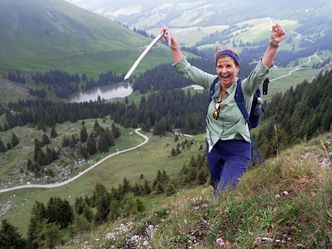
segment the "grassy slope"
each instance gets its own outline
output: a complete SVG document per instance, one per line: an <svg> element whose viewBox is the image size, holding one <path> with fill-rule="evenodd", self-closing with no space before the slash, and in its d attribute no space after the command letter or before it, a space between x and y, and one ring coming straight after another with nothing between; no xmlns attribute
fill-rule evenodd
<svg viewBox="0 0 332 249"><path fill-rule="evenodd" d="M149 43L150 39L145 38L133 32L119 24L102 17L79 8L60 0L54 0L46 2L38 0L16 1L5 0L0 2L0 56L7 59L0 62L0 70L4 71L16 69L31 71L44 71L55 68L71 72L86 73L92 77L108 70L125 73L140 53L137 49L141 46ZM151 67L157 63L169 61L170 55L166 48L162 47L156 52L151 53L150 60L145 60L141 66L141 70Z"/></svg>
<svg viewBox="0 0 332 249"><path fill-rule="evenodd" d="M151 224L157 227L153 237L148 242L152 248L187 248L195 244L195 248L219 248L216 239L223 239L226 245L222 248L299 248L330 248L331 244L332 218L331 212L332 180L332 172L330 168L322 168L318 163L318 159L326 158L326 154L321 146L321 142L330 143L332 139L332 134L330 133L282 152L275 158L267 161L265 166L251 169L246 172L236 190L225 194L219 199L212 198L210 187L202 187L181 191L174 196L165 198L160 204L148 209L147 213L143 216L124 219L112 224L107 224L91 232L80 235L66 245L58 248L75 249L88 245L93 248L105 248L116 244L118 248L122 248L124 241L135 234L142 235L144 228ZM105 239L105 235L112 231L122 223L126 224L129 220L134 222L133 227L114 241ZM270 239L270 242L261 242L264 237Z"/></svg>
<svg viewBox="0 0 332 249"><path fill-rule="evenodd" d="M72 204L77 196L86 195L90 195L96 183L103 183L107 188L116 187L121 183L125 176L132 183L140 181L139 178L142 172L145 179L152 181L155 177L158 170L166 170L167 174L173 178L180 170L184 163L188 163L192 155L198 151L198 143L194 145L191 149L187 149L175 158L170 157L172 148L175 148L174 137L169 137L151 137L151 140L144 146L138 149L112 158L102 163L96 168L74 182L63 187L47 190L34 189L24 190L1 194L0 197L0 202L11 200L15 207L9 212L5 216L9 221L19 228L21 232L25 235L29 220L29 216L33 203L37 200L46 203L51 196L57 196L68 199ZM134 134L126 133L122 135L122 143L115 145L119 150L130 147L143 139ZM74 127L70 127L68 123L58 128L60 133L64 130L69 130L73 131ZM90 125L86 124L87 130L93 124L91 121ZM199 136L197 141L203 141L203 137ZM99 158L103 157L100 154ZM154 199L151 203L155 202ZM11 166L7 166L7 169Z"/></svg>
<svg viewBox="0 0 332 249"><path fill-rule="evenodd" d="M3 79L1 76L0 81L0 102L3 103L16 102L14 101L22 100L28 98L29 94L27 90L20 84L8 81L9 80ZM0 126L2 122L0 120Z"/></svg>

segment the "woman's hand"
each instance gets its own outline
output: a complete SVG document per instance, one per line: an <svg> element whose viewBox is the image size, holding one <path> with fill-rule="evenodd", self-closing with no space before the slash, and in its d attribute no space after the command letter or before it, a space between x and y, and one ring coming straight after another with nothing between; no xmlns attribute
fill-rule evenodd
<svg viewBox="0 0 332 249"><path fill-rule="evenodd" d="M168 28L164 27L160 29L160 33L162 33L163 34L162 39L164 42L168 42L169 47L174 50L177 49L179 49L178 44L174 37Z"/></svg>
<svg viewBox="0 0 332 249"><path fill-rule="evenodd" d="M278 45L284 40L285 36L285 31L281 25L280 24L276 24L272 26L272 28L270 44L272 44L276 46L280 46Z"/></svg>

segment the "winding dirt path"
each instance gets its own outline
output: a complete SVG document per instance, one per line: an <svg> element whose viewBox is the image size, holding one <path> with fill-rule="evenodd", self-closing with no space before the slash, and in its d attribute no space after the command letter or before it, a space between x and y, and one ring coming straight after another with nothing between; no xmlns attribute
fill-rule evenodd
<svg viewBox="0 0 332 249"><path fill-rule="evenodd" d="M286 74L280 76L269 80L271 81L269 82L272 82L276 80L290 76L291 76L291 74L303 68L303 66L307 65L307 64L311 63L312 56L313 57L317 58L320 62L322 62L321 58L317 55L317 52L314 53L314 54L308 57L308 61L298 65L294 67L294 69L290 71Z"/></svg>
<svg viewBox="0 0 332 249"><path fill-rule="evenodd" d="M62 182L49 184L30 184L17 186L0 190L0 193L8 192L20 189L38 188L47 189L56 188L70 183L74 181L94 168L98 166L98 165L112 157L116 156L120 154L134 150L142 146L148 142L149 141L149 137L141 133L140 132L141 128L137 128L139 129L135 129L135 133L144 138L144 141L136 146L113 153L105 157L88 168L81 172L75 176Z"/></svg>

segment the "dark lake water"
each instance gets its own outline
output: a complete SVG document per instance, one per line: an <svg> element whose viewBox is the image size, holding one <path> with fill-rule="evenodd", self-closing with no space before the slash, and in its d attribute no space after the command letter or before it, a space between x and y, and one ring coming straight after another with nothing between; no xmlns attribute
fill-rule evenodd
<svg viewBox="0 0 332 249"><path fill-rule="evenodd" d="M130 84L126 83L120 83L120 84L105 86L100 87L77 93L70 98L70 102L79 102L92 101L96 101L99 95L101 99L105 99L122 98L128 96L133 92L132 86Z"/></svg>

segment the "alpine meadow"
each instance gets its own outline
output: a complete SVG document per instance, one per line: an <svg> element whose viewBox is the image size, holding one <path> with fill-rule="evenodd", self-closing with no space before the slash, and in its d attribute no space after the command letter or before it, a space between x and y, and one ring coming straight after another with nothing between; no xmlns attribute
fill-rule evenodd
<svg viewBox="0 0 332 249"><path fill-rule="evenodd" d="M332 0L253 1L179 0L158 1L136 0L0 0L0 249L202 248L248 249L253 248L332 248L332 24ZM250 145L252 155L244 173L221 188L229 161L224 150L234 150L238 159L242 154L240 147L220 148L229 142L240 142ZM264 70L268 73L268 81L261 85L259 96L252 96L253 106L245 115L246 86L241 87ZM260 110L258 127L251 129L250 115ZM205 84L205 77L215 76L215 83ZM273 64L270 68L265 64L272 51ZM217 142L211 145L214 136L211 130L219 132ZM216 163L212 157L218 149L221 156ZM249 132L247 142L239 125ZM235 137L224 135L233 130L237 130ZM238 102L239 94L244 96L242 106ZM190 79L200 78L199 87ZM221 167L215 173L213 163ZM216 186L213 174L219 174Z"/></svg>

